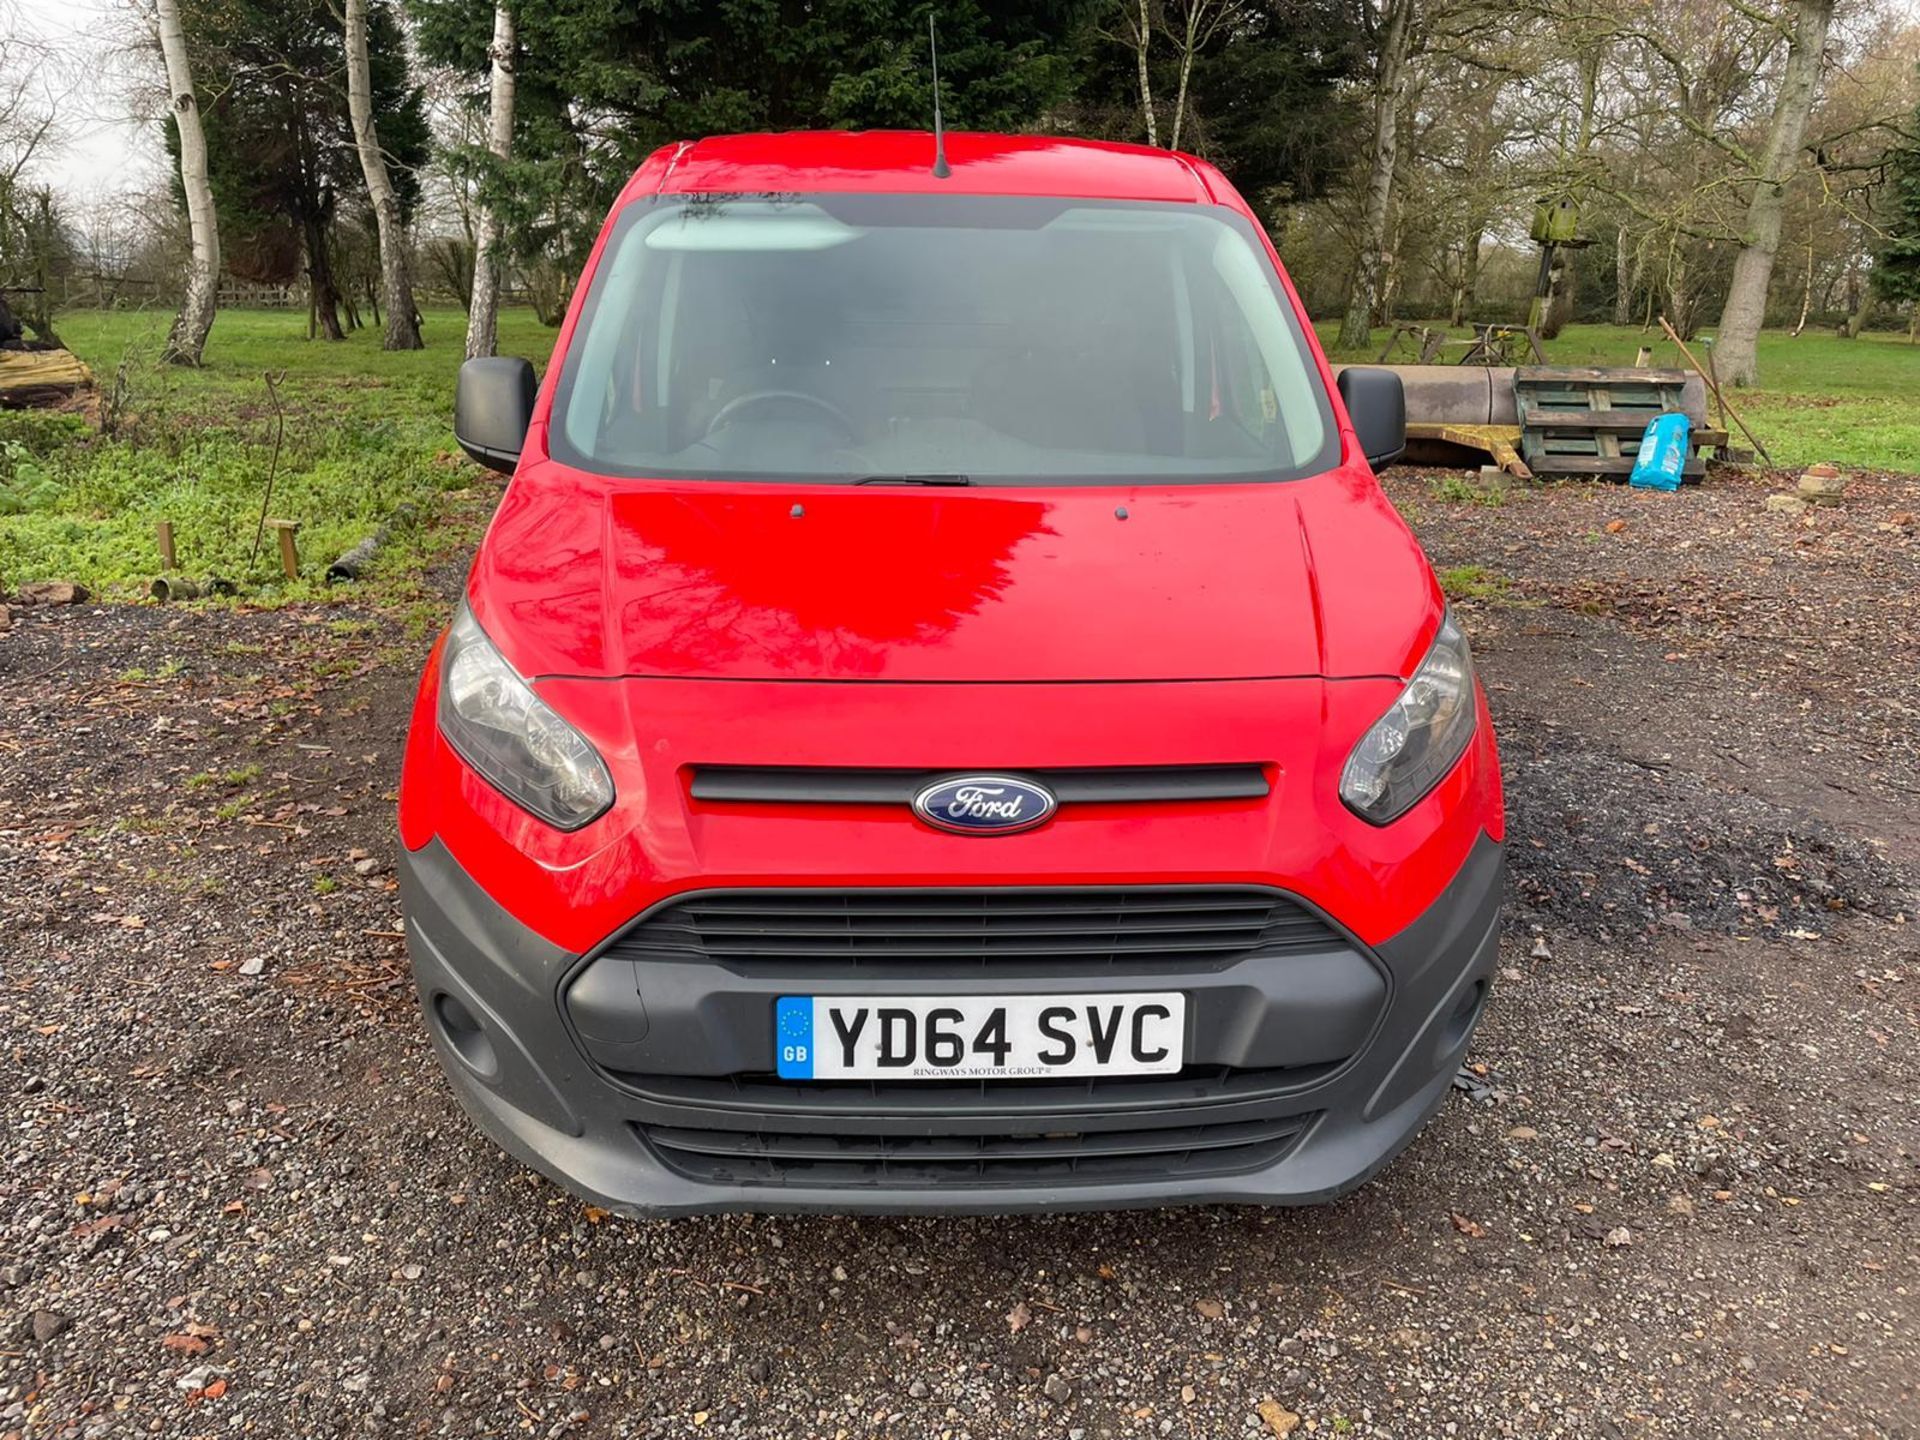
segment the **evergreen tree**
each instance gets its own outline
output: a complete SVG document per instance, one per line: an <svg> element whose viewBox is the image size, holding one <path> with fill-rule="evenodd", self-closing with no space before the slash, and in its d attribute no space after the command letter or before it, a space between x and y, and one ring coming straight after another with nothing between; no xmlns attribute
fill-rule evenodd
<svg viewBox="0 0 1920 1440"><path fill-rule="evenodd" d="M1180 148L1216 163L1258 210L1281 202L1314 200L1350 169L1355 153L1364 147L1364 110L1350 82L1365 71L1367 39L1349 0L1235 0L1226 19L1213 30L1193 62ZM1077 36L1078 78L1069 114L1073 131L1111 139L1144 141L1134 55L1089 24ZM1150 50L1153 95L1165 105L1161 134L1170 132L1170 108L1178 92L1177 55L1169 42Z"/></svg>
<svg viewBox="0 0 1920 1440"><path fill-rule="evenodd" d="M327 0L190 0L183 6L194 74L205 99L202 111L225 266L239 277L283 285L306 275L314 326L329 338L341 339L340 292L333 255L333 231L343 209L365 209L365 192L349 115L343 18ZM420 194L416 170L429 155L429 132L422 93L409 76L404 36L391 0L377 0L369 14L372 100L403 212L410 210ZM178 135L169 121L168 148L178 155Z"/></svg>
<svg viewBox="0 0 1920 1440"><path fill-rule="evenodd" d="M714 134L804 128L927 128L932 115L926 0L521 0L512 7L518 38L514 155L503 165L477 145L448 158L455 170L477 181L545 319L554 321L609 203L644 156L665 142ZM1358 112L1341 88L1364 61L1364 41L1350 0L1237 0L1194 59L1183 146L1216 161L1256 203L1317 195L1346 162ZM1099 34L1109 0L1035 0L1018 6L983 0L942 0L936 8L944 117L953 129L1056 132L1122 139L1142 139L1134 61ZM470 76L475 109L485 111L494 0L406 0L422 55ZM1170 49L1155 91L1178 92Z"/></svg>
<svg viewBox="0 0 1920 1440"><path fill-rule="evenodd" d="M536 306L551 322L611 200L647 153L670 140L723 133L804 128L928 127L932 113L925 0L643 0L524 0L512 7L518 41L513 159L501 165L477 145L449 158L455 170L479 181L484 199L499 213L508 250L525 266ZM1042 0L1015 6L983 0L944 0L937 10L944 115L951 129L1024 130L1043 125L1072 97L1076 62L1074 42L1091 0ZM407 0L422 55L471 76L473 104L484 114L494 13L492 0Z"/></svg>
<svg viewBox="0 0 1920 1440"><path fill-rule="evenodd" d="M1881 299L1911 305L1910 335L1920 335L1920 107L1917 107L1905 141L1889 151L1887 161L1889 185L1885 205L1889 237L1878 253L1872 273L1872 285Z"/></svg>

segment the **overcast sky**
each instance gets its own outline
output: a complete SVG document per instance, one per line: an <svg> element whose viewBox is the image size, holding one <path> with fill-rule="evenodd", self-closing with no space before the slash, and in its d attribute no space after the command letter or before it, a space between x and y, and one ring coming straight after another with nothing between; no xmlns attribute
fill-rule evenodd
<svg viewBox="0 0 1920 1440"><path fill-rule="evenodd" d="M70 101L61 105L61 113L71 118L72 131L68 141L42 170L43 177L82 195L103 198L130 189L146 188L165 175L165 154L154 124L133 118L135 85L142 75L140 62L127 52L130 44L137 44L145 25L141 11L127 0L11 0L28 33L56 43L71 59L72 73L57 82L69 88Z"/></svg>

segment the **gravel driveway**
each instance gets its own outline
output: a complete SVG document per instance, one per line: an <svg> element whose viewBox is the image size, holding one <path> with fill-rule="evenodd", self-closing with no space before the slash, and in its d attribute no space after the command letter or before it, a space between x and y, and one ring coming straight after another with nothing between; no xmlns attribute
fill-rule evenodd
<svg viewBox="0 0 1920 1440"><path fill-rule="evenodd" d="M1453 580L1491 692L1508 767L1514 902L1499 987L1460 1089L1410 1153L1342 1204L1299 1212L1216 1209L994 1220L727 1218L638 1225L601 1216L502 1156L458 1114L411 1012L390 862L400 735L422 639L354 607L251 614L88 608L18 610L0 658L0 1436L500 1436L1011 1437L1920 1435L1920 953L1907 878L1920 869L1920 482L1867 476L1840 507L1795 517L1762 508L1769 479L1718 479L1673 498L1570 485L1484 506L1442 501L1413 473L1391 487Z"/></svg>

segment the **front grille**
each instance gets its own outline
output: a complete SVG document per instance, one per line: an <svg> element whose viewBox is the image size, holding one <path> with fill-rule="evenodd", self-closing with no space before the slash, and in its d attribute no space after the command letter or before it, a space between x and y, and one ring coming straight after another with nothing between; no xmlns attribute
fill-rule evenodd
<svg viewBox="0 0 1920 1440"><path fill-rule="evenodd" d="M1278 1161L1304 1133L1313 1116L1299 1115L1271 1119L1147 1129L1067 1130L1033 1134L998 1133L961 1135L802 1133L705 1129L643 1124L635 1130L661 1162L688 1178L713 1184L834 1187L883 1183L912 1188L958 1182L975 1186L1102 1183L1233 1174L1266 1167Z"/></svg>
<svg viewBox="0 0 1920 1440"><path fill-rule="evenodd" d="M948 1129L990 1129L999 1122L1069 1113L1079 1118L1118 1113L1136 1118L1167 1111L1241 1114L1268 1101L1283 1100L1318 1083L1341 1066L1336 1062L1285 1068L1241 1068L1217 1065L1189 1065L1176 1075L901 1082L882 1080L790 1081L769 1072L706 1076L670 1076L609 1072L611 1079L646 1104L647 1114L661 1119L714 1114L758 1116L799 1124L820 1119L878 1127L937 1120Z"/></svg>
<svg viewBox="0 0 1920 1440"><path fill-rule="evenodd" d="M702 766L693 771L689 790L695 800L800 805L908 805L925 786L945 776L965 775L965 771L886 768ZM1052 791L1061 806L1095 803L1168 803L1265 798L1272 792L1267 770L1259 764L1039 769L1017 768L1001 772L1037 781Z"/></svg>
<svg viewBox="0 0 1920 1440"><path fill-rule="evenodd" d="M1159 887L1126 888L808 889L714 891L691 895L658 907L610 944L606 954L625 959L703 960L758 974L830 964L910 974L991 967L999 974L1025 963L1057 975L1063 970L1221 969L1251 954L1273 955L1343 948L1350 942L1317 914L1282 893L1260 887Z"/></svg>
<svg viewBox="0 0 1920 1440"><path fill-rule="evenodd" d="M749 1064L702 1075L601 1071L620 1094L636 1138L663 1166L700 1183L778 1187L1095 1185L1247 1173L1277 1164L1311 1127L1312 1090L1350 1058L1344 1048L1321 1045L1314 1063L1271 1069L1194 1064L1176 1075L1053 1080L786 1082ZM1353 959L1360 946L1300 901L1270 887L1202 886L719 890L684 895L653 909L608 945L599 958L633 962L639 971L620 982L647 991L646 965L713 964L735 975L803 988L810 977L946 979L1044 979L1050 987L1127 975L1208 976L1254 957L1315 955L1308 966ZM749 1006L776 986L747 984L726 991ZM698 984L682 968L676 984Z"/></svg>

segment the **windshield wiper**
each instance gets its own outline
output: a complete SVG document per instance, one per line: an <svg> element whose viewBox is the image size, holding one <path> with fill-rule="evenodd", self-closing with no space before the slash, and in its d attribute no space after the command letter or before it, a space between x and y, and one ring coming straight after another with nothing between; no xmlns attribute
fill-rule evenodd
<svg viewBox="0 0 1920 1440"><path fill-rule="evenodd" d="M856 479L852 483L858 485L952 486L969 486L972 482L969 475L958 473L916 473L912 474L875 474Z"/></svg>

